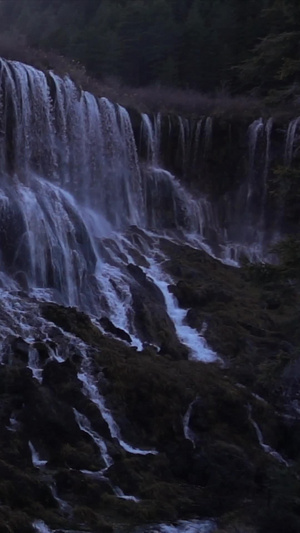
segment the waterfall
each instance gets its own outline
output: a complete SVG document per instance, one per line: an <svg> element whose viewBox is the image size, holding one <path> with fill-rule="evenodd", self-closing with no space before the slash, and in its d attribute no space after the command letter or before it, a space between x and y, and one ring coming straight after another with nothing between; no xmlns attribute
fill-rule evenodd
<svg viewBox="0 0 300 533"><path fill-rule="evenodd" d="M188 189L182 177L188 177L189 168L203 170L203 162L212 152L216 124L210 116L190 121L182 117L164 119L161 115L141 115L141 141L145 148L144 159L138 152L131 119L127 109L79 89L68 77L61 78L53 73L47 74L17 62L0 60L0 286L3 290L3 306L12 304L12 291L23 289L32 296L79 308L95 317L108 316L116 326L126 331L140 350L142 345L135 330L132 303L132 280L119 247L120 237L133 225L145 232L190 242L229 263L236 265L242 252L255 259L262 258L272 234L267 235L266 224L267 182L272 156L272 120L265 121L261 118L253 122L248 129L249 158L247 179L242 181L237 193L230 198L225 198L222 206L213 203L208 196ZM184 322L186 312L181 310L166 289L168 281L161 268L159 276L152 264L152 279L164 294L166 305L181 340L191 346L192 352L200 355L204 339L195 337ZM177 149L183 176L178 176L163 165L164 127ZM289 125L286 142L286 153L291 154L295 145L299 118ZM37 379L41 380L42 374L34 349L30 351L29 366ZM6 319L2 331L11 334L22 329L16 320Z"/></svg>
<svg viewBox="0 0 300 533"><path fill-rule="evenodd" d="M266 147L265 164L263 176L264 180L264 189L263 196L264 200L266 198L267 188L267 181L269 170L270 160L271 140L271 136L273 125L273 119L269 118L267 122L265 127L266 135Z"/></svg>
<svg viewBox="0 0 300 533"><path fill-rule="evenodd" d="M109 479L104 476L104 472L111 466L115 463L114 462L108 453L106 445L104 441L91 427L89 420L75 409L73 409L74 414L77 422L81 430L89 435L99 449L102 458L106 466L105 468L99 472L94 472L86 470L81 470L82 473L100 478L101 479L105 479L111 485L112 489L117 497L130 501L137 503L141 500L133 496L129 495L125 495L121 488L117 486L112 485L109 481Z"/></svg>
<svg viewBox="0 0 300 533"><path fill-rule="evenodd" d="M37 451L33 445L31 441L29 441L28 444L31 452L32 458L32 462L35 467L39 469L44 467L47 463L47 460L42 460L39 455Z"/></svg>
<svg viewBox="0 0 300 533"><path fill-rule="evenodd" d="M48 75L20 63L1 60L1 91L2 113L0 117L1 136L0 141L1 164L0 183L0 248L1 276L6 274L26 288L51 288L60 295L64 304L78 306L88 311L98 312L99 293L95 287L95 275L103 261L99 252L99 237L123 230L132 225L161 232L174 228L203 236L210 222L210 210L206 199L192 197L172 174L158 165L160 148L161 118L158 114L152 122L147 115L142 116L144 134L146 139L149 164L146 170L141 170L131 122L127 110L102 98L98 99L84 91L80 91L69 78L60 78L52 73ZM185 151L185 142L188 135L188 122L182 120L181 150ZM163 202L168 202L167 210Z"/></svg>
<svg viewBox="0 0 300 533"><path fill-rule="evenodd" d="M170 229L176 228L190 233L191 217L190 205L194 201L201 212L201 224L196 231L204 244L209 244L211 253L225 262L238 265L241 256L245 255L251 260L266 260L268 250L280 234L283 223L276 213L270 215L272 200L269 193L269 181L273 162L277 155L278 148L274 145L278 131L272 118L265 119L259 118L253 121L242 135L240 130L217 121L211 117L202 117L197 121L179 116L163 117L159 137L155 133L156 116L142 114L141 135L144 147L140 156L146 160L143 169L146 212L146 226L155 231L162 227ZM234 186L220 198L212 199L214 188L219 189L219 183L214 187L209 184L214 178L215 167L219 173L217 158L222 141L228 143L228 151L237 152L240 159L233 166L229 154L225 155L232 166L232 174L238 169L239 174L230 176ZM237 143L247 145L247 159L243 148L243 154L239 153L240 147ZM181 191L179 203L176 197L176 184L180 183ZM295 125L288 137L295 133ZM158 142L160 148L158 153L155 148ZM221 140L220 133L228 138ZM224 167L224 178L228 171ZM223 177L222 173L219 178L221 184ZM225 156L221 150L221 159ZM186 199L192 198L192 202Z"/></svg>
<svg viewBox="0 0 300 533"><path fill-rule="evenodd" d="M154 118L154 124L152 124L150 117L145 113L141 114L142 121L142 125L141 132L142 138L146 144L146 156L147 160L150 164L154 166L158 164L160 150L161 124L161 117L160 113L156 114Z"/></svg>
<svg viewBox="0 0 300 533"><path fill-rule="evenodd" d="M102 417L107 424L112 438L116 438L123 449L129 453L136 455L155 455L159 452L155 450L147 450L136 448L132 446L123 440L120 429L106 405L104 397L100 393L91 373L89 368L90 364L89 360L85 359L83 363L82 373L78 374L78 378L83 384L83 390L87 397L97 406Z"/></svg>
<svg viewBox="0 0 300 533"><path fill-rule="evenodd" d="M89 420L81 413L79 413L74 407L73 411L77 422L81 430L89 435L93 440L99 449L102 458L107 468L109 468L113 463L113 461L109 454L108 455L107 447L104 441L91 427Z"/></svg>
<svg viewBox="0 0 300 533"><path fill-rule="evenodd" d="M206 362L212 362L217 360L216 354L207 346L205 341L197 331L185 324L185 320L187 311L179 308L175 298L169 291L168 288L171 280L167 275L162 272L160 265L150 259L149 262L150 266L146 270L150 278L154 281L156 285L161 291L165 299L167 310L174 323L179 340L189 348L191 352L191 359Z"/></svg>
<svg viewBox="0 0 300 533"><path fill-rule="evenodd" d="M196 399L190 403L190 404L183 418L183 425L184 435L186 439L192 442L194 448L196 447L195 438L195 436L193 432L190 428L189 426L191 413L194 405L196 401Z"/></svg>
<svg viewBox="0 0 300 533"><path fill-rule="evenodd" d="M0 365L10 364L6 387L17 400L4 406L5 446L12 444L12 457L24 443L16 432L25 431L25 448L30 449L33 477L48 483L62 521L72 522L71 504L77 507L67 487L74 473L68 464L80 464L65 459L77 446L76 437L56 455L25 426L40 395L47 400L57 393L57 405L49 406L49 425L59 440L65 429L57 427L53 411L66 404L76 429L87 434L79 441L84 462L92 445L102 458L101 471L85 470L74 469L79 479L87 475L110 487L110 494L99 497L100 507L107 499L109 515L110 496L137 503L137 497L126 494L104 477L110 471L131 490L131 481L120 467L148 463L150 484L160 468L161 451L170 459L155 430L147 443L148 430L129 432L131 417L122 406L120 418L108 398L118 398L118 378L111 380L106 364L111 352L116 374L121 376L123 363L165 357L163 364L168 365L171 358L188 358L195 363L221 363L220 358L208 345L204 337L205 324L197 330L188 325L188 309L183 309L171 291L185 267L167 263L184 249L175 246L187 243L227 263L237 265L242 253L254 259L263 258L277 226L267 223L269 204L268 181L274 158L274 125L272 119L257 119L249 127L243 139L242 147L246 146L245 168L232 178L234 185L227 193L213 190L215 182L209 173L217 158L218 120L204 115L201 119L132 113L123 107L79 89L70 78L42 72L22 63L0 59ZM215 529L214 522L193 520L152 526L144 531L207 533ZM285 141L285 163L291 165L296 154L300 117L289 123ZM262 449L288 467L284 458L264 442L262 432L249 411L249 419ZM189 426L193 401L179 423L179 432L196 447L196 437ZM83 336L95 333L96 340L92 348L64 328ZM52 532L44 521L36 519L31 526L42 533ZM105 333L105 318L112 326L112 335L119 329L123 334L118 341ZM101 388L100 373L108 374L109 387L117 386L113 393ZM147 476L143 482L132 481L133 492L142 493L148 482ZM95 431L92 416L98 418L99 427L106 427L105 439ZM19 337L25 341L25 350L13 348ZM60 493L65 493L70 505L57 496L55 479ZM187 257L187 277L196 275ZM38 515L53 524L50 513ZM52 322L44 317L49 309L53 311ZM15 392L24 376L24 391ZM179 361L177 371L191 363ZM124 389L124 398L127 402L132 392ZM41 439L47 438L47 430L42 430ZM167 145L170 149L169 159L164 153ZM142 508L140 517L149 515ZM39 453L45 451L48 462ZM39 420L40 412L30 422ZM172 278L168 271L179 273Z"/></svg>
<svg viewBox="0 0 300 533"><path fill-rule="evenodd" d="M40 533L54 533L42 520L35 520L32 525L35 530Z"/></svg>
<svg viewBox="0 0 300 533"><path fill-rule="evenodd" d="M1 128L1 151L4 155L1 166L3 176L1 180L11 183L15 174L21 182L26 184L32 173L56 183L60 187L66 187L82 202L96 208L117 228L125 224L143 224L143 206L140 174L135 143L129 115L125 109L111 103L105 98L97 99L89 93L80 90L67 78L62 80L52 74L48 79L42 72L16 62L1 62L1 86L3 105ZM9 180L5 173L11 176Z"/></svg>
<svg viewBox="0 0 300 533"><path fill-rule="evenodd" d="M245 180L241 180L237 193L229 203L233 213L228 213L226 217L229 222L226 232L229 243L226 251L227 257L238 261L240 254L245 254L251 261L263 260L266 256L270 245L275 239L277 235L277 221L274 216L274 225L270 224L268 210L268 181L272 156L272 143L273 119L264 120L260 118L251 123L247 131L248 157L247 175Z"/></svg>
<svg viewBox="0 0 300 533"><path fill-rule="evenodd" d="M264 452L270 455L277 461L282 464L283 464L287 467L289 467L290 466L288 462L275 450L264 442L262 433L258 425L254 420L252 416L252 409L250 405L248 405L248 417L250 422L254 428L257 436L258 441Z"/></svg>
<svg viewBox="0 0 300 533"><path fill-rule="evenodd" d="M269 171L272 160L273 119L255 119L248 129L248 175L239 176L239 187L216 204L206 194L187 191L186 181L189 185L196 175L201 183L209 181L209 170L215 155L214 140L217 123L209 116L197 120L180 117L164 117L159 113L151 116L145 113L141 115L140 139L144 149L145 165L139 156L131 119L126 109L80 89L67 77L61 78L51 72L47 74L17 62L0 60L0 259L1 279L5 274L28 287L50 287L62 294L63 303L96 311L99 307L91 279L101 261L97 252L98 235L94 235L96 227L90 220L97 214L106 232L123 231L131 225L159 232L176 229L188 233L197 232L200 240L212 248L215 255L224 260L238 261L240 253L247 253L249 257L262 258L278 229L279 221L274 219L274 226L269 234L266 219ZM295 151L300 120L299 116L290 122L286 135L284 153L285 164L291 164ZM176 171L165 166L163 150L169 142ZM9 241L16 243L14 248Z"/></svg>
<svg viewBox="0 0 300 533"><path fill-rule="evenodd" d="M213 122L211 117L207 117L205 121L204 130L204 155L206 155L211 145L212 140Z"/></svg>
<svg viewBox="0 0 300 533"><path fill-rule="evenodd" d="M189 521L183 520L175 524L157 524L153 526L140 528L139 527L134 530L134 533L212 533L218 529L214 521L208 520L193 520Z"/></svg>
<svg viewBox="0 0 300 533"><path fill-rule="evenodd" d="M178 163L181 168L182 177L185 178L188 168L188 164L190 159L191 145L192 139L189 120L178 115L179 129L179 136L178 141L177 156L179 160Z"/></svg>
<svg viewBox="0 0 300 533"><path fill-rule="evenodd" d="M203 119L201 117L201 119L197 121L196 127L195 130L193 146L192 150L193 158L193 169L195 170L197 166L197 163L198 155L200 147L200 143L202 128Z"/></svg>
<svg viewBox="0 0 300 533"><path fill-rule="evenodd" d="M40 383L42 382L42 370L40 367L39 360L39 356L38 352L34 347L30 346L29 348L28 355L28 367L32 372L34 378Z"/></svg>
<svg viewBox="0 0 300 533"><path fill-rule="evenodd" d="M256 156L258 147L258 143L260 136L264 129L264 126L262 118L254 121L249 127L248 133L249 139L249 176L247 196L248 201L252 196L254 191L255 181L256 165L255 167L256 160Z"/></svg>
<svg viewBox="0 0 300 533"><path fill-rule="evenodd" d="M284 161L286 166L290 166L292 162L294 154L294 149L298 127L300 123L300 117L297 117L297 118L290 121L287 131L286 138L285 148Z"/></svg>

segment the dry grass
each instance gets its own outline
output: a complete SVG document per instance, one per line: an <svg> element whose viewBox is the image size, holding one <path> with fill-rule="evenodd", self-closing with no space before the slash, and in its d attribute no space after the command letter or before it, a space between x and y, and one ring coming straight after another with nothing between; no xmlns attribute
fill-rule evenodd
<svg viewBox="0 0 300 533"><path fill-rule="evenodd" d="M286 119L295 115L295 110L291 107L284 109L276 107L276 109L266 106L263 100L248 95L232 96L225 91L220 91L213 96L195 91L163 86L159 84L140 88L134 88L124 85L119 79L111 77L101 80L93 78L86 72L85 67L78 62L60 55L52 51L44 51L40 49L35 49L29 46L24 36L16 33L7 32L0 35L0 56L6 59L24 62L44 71L52 70L59 75L63 76L67 74L82 90L87 90L99 97L104 96L112 101L137 110L141 112L153 112L174 113L187 116L196 116L205 115L221 117L228 119L233 118L243 120L260 116L267 117L271 115Z"/></svg>

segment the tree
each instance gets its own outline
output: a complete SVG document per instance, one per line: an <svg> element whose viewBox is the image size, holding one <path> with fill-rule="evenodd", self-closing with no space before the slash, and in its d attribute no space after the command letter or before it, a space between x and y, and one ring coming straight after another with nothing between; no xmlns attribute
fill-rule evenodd
<svg viewBox="0 0 300 533"><path fill-rule="evenodd" d="M273 101L280 100L281 102L284 97L289 98L296 94L300 94L300 4L294 0L277 0L271 7L262 12L262 19L268 22L269 32L253 48L251 56L244 61L239 67L239 75L244 88L257 87L264 94L269 94Z"/></svg>

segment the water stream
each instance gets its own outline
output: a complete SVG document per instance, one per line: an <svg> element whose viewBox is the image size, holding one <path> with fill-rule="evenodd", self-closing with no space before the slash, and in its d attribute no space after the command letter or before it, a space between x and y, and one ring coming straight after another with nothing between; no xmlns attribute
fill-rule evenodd
<svg viewBox="0 0 300 533"><path fill-rule="evenodd" d="M252 416L252 409L250 405L248 405L248 416L249 420L254 428L257 436L258 441L260 445L265 452L266 453L270 455L277 461L282 464L283 464L287 467L289 467L290 466L288 462L282 457L280 453L275 450L270 446L266 444L265 444L261 430L258 425L255 421Z"/></svg>

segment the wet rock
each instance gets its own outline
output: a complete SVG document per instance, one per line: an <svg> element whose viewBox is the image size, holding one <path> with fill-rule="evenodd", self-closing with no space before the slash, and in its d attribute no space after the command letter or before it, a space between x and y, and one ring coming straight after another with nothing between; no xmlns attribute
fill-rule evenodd
<svg viewBox="0 0 300 533"><path fill-rule="evenodd" d="M15 280L19 285L22 290L27 291L29 290L29 284L27 276L25 272L19 271L14 274L14 278Z"/></svg>
<svg viewBox="0 0 300 533"><path fill-rule="evenodd" d="M165 303L163 295L159 288L148 278L141 268L133 264L128 264L127 268L129 272L140 286L144 288L146 292L149 297L157 302L162 305L165 305Z"/></svg>
<svg viewBox="0 0 300 533"><path fill-rule="evenodd" d="M116 327L109 319L108 317L103 317L99 320L101 325L105 331L114 335L120 339L125 341L129 343L131 343L131 338L129 334L120 328Z"/></svg>
<svg viewBox="0 0 300 533"><path fill-rule="evenodd" d="M28 361L28 356L30 348L30 345L20 337L17 337L12 339L10 343L11 349L15 357L20 359L22 362L27 363Z"/></svg>
<svg viewBox="0 0 300 533"><path fill-rule="evenodd" d="M132 287L132 293L135 322L135 326L139 335L140 339L144 342L151 344L153 343L160 347L160 353L163 355L168 355L172 358L176 359L187 358L189 353L188 349L180 343L177 337L174 325L167 312L164 297L161 292L152 281L148 279L144 272L138 267L134 265L128 265L129 270L136 282Z"/></svg>
<svg viewBox="0 0 300 533"><path fill-rule="evenodd" d="M44 362L48 359L49 355L49 351L46 343L45 343L41 341L38 341L33 344L33 348L38 352L39 358L40 358L42 362Z"/></svg>
<svg viewBox="0 0 300 533"><path fill-rule="evenodd" d="M13 395L15 399L22 398L32 389L36 386L32 378L32 373L30 369L18 366L0 366L0 394L6 394Z"/></svg>
<svg viewBox="0 0 300 533"><path fill-rule="evenodd" d="M44 369L43 376L43 385L47 386L54 393L56 398L69 405L71 409L75 408L89 419L93 427L105 438L110 438L110 433L106 423L101 416L98 409L84 394L82 390L82 382L78 379L77 374L78 370L73 362L69 359L68 359L62 363L52 360L47 362Z"/></svg>
<svg viewBox="0 0 300 533"><path fill-rule="evenodd" d="M61 331L58 327L52 326L51 326L48 331L48 333L49 337L53 338L57 337L61 337L62 336L62 332Z"/></svg>
<svg viewBox="0 0 300 533"><path fill-rule="evenodd" d="M82 384L77 377L77 369L73 362L69 359L61 363L57 361L53 360L49 360L46 364L44 368L43 375L43 384L49 387L59 396L64 396L67 390L69 394L73 391L76 394L76 391L80 392Z"/></svg>
<svg viewBox="0 0 300 533"><path fill-rule="evenodd" d="M98 344L103 337L99 330L93 325L89 317L84 313L79 311L75 308L70 307L68 308L55 304L49 303L43 303L41 306L41 310L44 317L53 322L58 326L67 331L80 338L85 342L92 344Z"/></svg>
<svg viewBox="0 0 300 533"><path fill-rule="evenodd" d="M53 497L47 484L37 478L29 472L24 472L15 467L13 467L0 460L0 474L1 478L0 487L0 496L2 504L11 506L12 508L23 509L33 509L37 503L50 508L57 508L57 503Z"/></svg>
<svg viewBox="0 0 300 533"><path fill-rule="evenodd" d="M61 453L62 447L66 444L76 447L76 443L81 440L81 432L75 420L73 409L66 404L59 400L45 387L38 387L30 389L25 396L21 420L25 427L28 439L37 442L41 440L50 458L49 461L55 464L61 464L64 460Z"/></svg>
<svg viewBox="0 0 300 533"><path fill-rule="evenodd" d="M181 307L185 308L196 307L200 307L204 306L213 302L228 303L233 299L232 295L228 292L222 289L215 286L206 284L202 286L197 285L194 287L187 282L183 281L179 281L176 286L171 286L170 289L177 299Z"/></svg>
<svg viewBox="0 0 300 533"><path fill-rule="evenodd" d="M113 495L114 493L109 481L103 477L100 473L92 472L90 474L72 470L60 470L55 476L55 478L59 492L66 497L72 498L74 502L79 499L83 506L87 505L88 506L97 508L104 494L109 494Z"/></svg>

